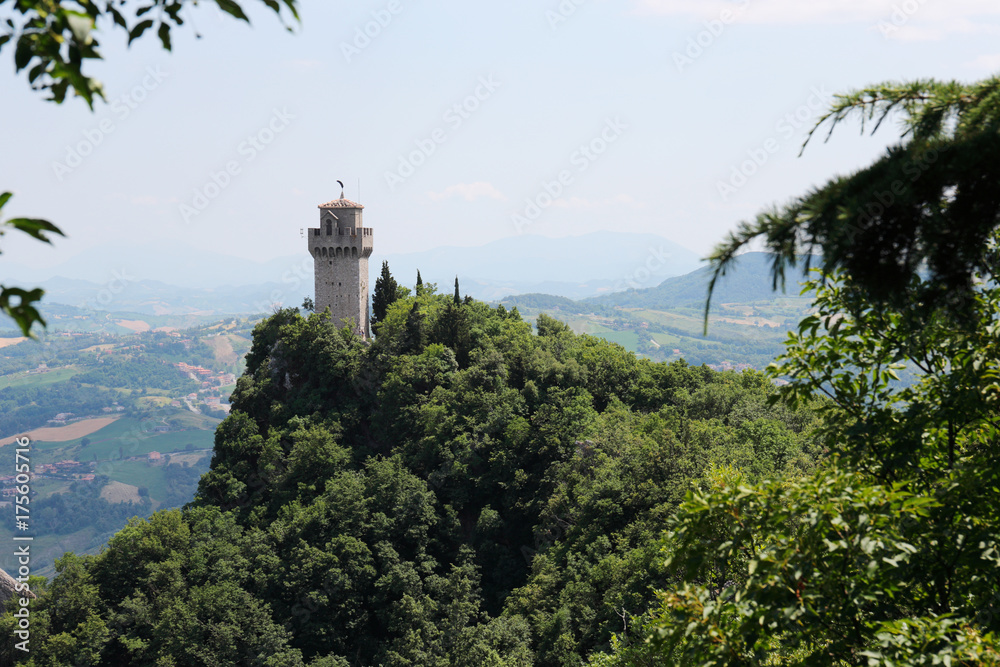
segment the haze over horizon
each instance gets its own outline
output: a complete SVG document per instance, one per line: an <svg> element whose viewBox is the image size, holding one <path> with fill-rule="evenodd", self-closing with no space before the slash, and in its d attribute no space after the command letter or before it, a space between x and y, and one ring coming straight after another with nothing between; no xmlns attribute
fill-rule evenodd
<svg viewBox="0 0 1000 667"><path fill-rule="evenodd" d="M314 293L313 258L306 253L277 257L264 262L231 256L173 241L129 246L121 242L89 249L54 267L36 267L6 261L0 267L0 282L21 281L45 288L47 302L108 311L218 309L226 313L267 311L274 305L297 306ZM624 232L616 234L621 248L609 255L600 232L556 240L528 235L498 240L478 247L441 247L421 252L373 255L369 272L377 274L384 259L403 285L413 285L419 270L426 282L438 283L439 289L450 292L453 278L460 277L462 293L478 299L492 300L515 294L539 292L573 298L583 298L627 289L655 287L667 278L687 274L702 264L696 254L660 236ZM512 274L509 257L517 255L524 265Z"/></svg>
<svg viewBox="0 0 1000 667"><path fill-rule="evenodd" d="M251 6L252 28L217 16L218 9L185 10L192 28L175 32L173 54L162 53L155 39L141 39L126 51L121 35L105 35L94 71L105 83L109 102L91 113L75 98L60 106L45 102L9 64L4 71L4 153L19 156L0 165L0 184L16 193L4 214L48 218L69 234L52 248L15 234L3 237L4 261L39 268L56 266L97 246L118 243L136 247L177 242L257 262L306 253L299 230L316 224L318 204L341 195L336 179L346 182L346 196L366 205L365 224L375 229L378 255L423 251L442 246L475 246L528 234L559 238L598 232L656 233L703 256L739 221L869 161L898 137L891 123L871 138L845 126L830 145L818 140L797 157L806 132L835 93L887 80L933 77L966 80L981 78L1000 67L998 5L977 0L906 2L856 0L699 2L687 0L564 0L539 3L517 0L501 6L382 1L307 4L292 36L267 12ZM510 257L511 273L519 272L518 256Z"/></svg>

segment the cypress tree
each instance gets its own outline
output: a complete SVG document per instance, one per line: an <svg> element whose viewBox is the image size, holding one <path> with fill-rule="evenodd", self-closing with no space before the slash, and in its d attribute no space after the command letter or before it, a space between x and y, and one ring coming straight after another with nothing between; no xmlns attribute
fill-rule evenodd
<svg viewBox="0 0 1000 667"><path fill-rule="evenodd" d="M462 308L461 303L453 303L449 302L434 324L432 333L434 341L442 343L453 350L460 367L464 368L468 367L471 344L470 337L470 327L467 309Z"/></svg>
<svg viewBox="0 0 1000 667"><path fill-rule="evenodd" d="M454 303L456 306L461 304L461 300L459 288L459 280L456 274L455 282L454 299Z"/></svg>
<svg viewBox="0 0 1000 667"><path fill-rule="evenodd" d="M423 350L427 343L427 334L424 314L420 312L419 306L419 302L414 302L406 320L404 341L406 352L413 353L418 353Z"/></svg>
<svg viewBox="0 0 1000 667"><path fill-rule="evenodd" d="M375 283L372 302L372 324L373 328L385 319L388 307L394 302L400 298L400 288L397 282L391 275L387 262L384 261L381 270L381 274Z"/></svg>

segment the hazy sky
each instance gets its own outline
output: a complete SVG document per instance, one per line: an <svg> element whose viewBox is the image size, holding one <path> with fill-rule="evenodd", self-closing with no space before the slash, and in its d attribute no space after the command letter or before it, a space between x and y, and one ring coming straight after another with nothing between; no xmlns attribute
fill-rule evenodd
<svg viewBox="0 0 1000 667"><path fill-rule="evenodd" d="M885 80L924 78L975 80L1000 69L1000 2L954 0L506 0L502 3L443 0L302 1L302 23L289 35L271 13L246 0L254 24L249 27L203 5L174 36L174 53L160 51L152 32L127 50L121 33L103 35L104 62L94 66L111 102L90 113L79 99L57 107L30 90L23 73L15 77L11 45L1 53L0 187L17 193L5 213L50 218L70 234L53 249L8 235L3 238L4 261L55 264L93 244L123 241L145 254L167 239L258 260L306 251L299 229L316 224L318 204L340 195L337 178L346 182L346 195L365 204L365 224L374 227L380 254L451 245L476 245L518 233L561 237L597 231L653 232L704 254L743 218L869 161L898 137L895 125L865 139L845 125L827 145L817 141L797 158L804 133L834 93Z"/></svg>

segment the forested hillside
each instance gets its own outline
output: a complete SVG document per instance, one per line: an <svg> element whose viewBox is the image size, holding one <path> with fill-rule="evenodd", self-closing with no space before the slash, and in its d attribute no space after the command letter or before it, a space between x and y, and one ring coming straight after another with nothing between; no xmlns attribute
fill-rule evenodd
<svg viewBox="0 0 1000 667"><path fill-rule="evenodd" d="M66 556L32 616L33 664L94 664L551 665L578 664L594 651L609 650L611 639L654 602L653 588L665 582L658 541L663 524L688 492L720 466L740 466L752 481L802 474L813 468L812 411L768 405L773 384L761 373L719 373L681 363L652 363L598 338L574 335L565 325L541 315L535 335L516 311L436 294L427 286L390 306L373 345L334 327L323 316L281 311L258 326L232 401L233 413L218 427L213 463L192 505L129 524L98 557Z"/></svg>

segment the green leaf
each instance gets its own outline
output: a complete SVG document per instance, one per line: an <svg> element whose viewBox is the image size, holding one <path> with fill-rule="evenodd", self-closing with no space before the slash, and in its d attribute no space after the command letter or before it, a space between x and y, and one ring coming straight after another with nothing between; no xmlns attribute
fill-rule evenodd
<svg viewBox="0 0 1000 667"><path fill-rule="evenodd" d="M154 21L149 19L147 19L142 21L132 28L129 34L128 44L130 45L134 40L138 38L148 29L153 25Z"/></svg>
<svg viewBox="0 0 1000 667"><path fill-rule="evenodd" d="M237 18L245 21L249 23L249 19L243 11L239 4L233 0L216 0L219 7L225 12Z"/></svg>
<svg viewBox="0 0 1000 667"><path fill-rule="evenodd" d="M15 52L15 63L16 71L22 70L30 61L35 55L33 40L29 34L22 34L18 40Z"/></svg>
<svg viewBox="0 0 1000 667"><path fill-rule="evenodd" d="M0 196L0 210L14 194L10 192L3 192Z"/></svg>
<svg viewBox="0 0 1000 667"><path fill-rule="evenodd" d="M296 19L297 21L300 18L297 10L296 3L295 5L296 0L284 0L285 5L286 5Z"/></svg>
<svg viewBox="0 0 1000 667"><path fill-rule="evenodd" d="M33 83L40 76L45 73L46 63L42 62L32 67L28 74L28 79L29 83Z"/></svg>
<svg viewBox="0 0 1000 667"><path fill-rule="evenodd" d="M158 35L164 49L168 51L172 51L170 33L170 26L166 23L160 23L158 30Z"/></svg>
<svg viewBox="0 0 1000 667"><path fill-rule="evenodd" d="M19 288L9 288L3 287L0 293L0 310L12 318L18 325L25 336L32 336L31 327L36 322L43 326L47 325L37 310L31 304L40 300L45 293L40 287L29 291ZM17 298L19 303L11 304L11 298Z"/></svg>
<svg viewBox="0 0 1000 667"><path fill-rule="evenodd" d="M46 232L65 236L61 230L53 224L45 220L26 218L18 218L9 220L5 224L11 226L37 239L50 244L51 240L46 236Z"/></svg>
<svg viewBox="0 0 1000 667"><path fill-rule="evenodd" d="M123 28L127 29L127 24L123 16L120 11L109 5L108 10L112 16L114 23L118 25Z"/></svg>

